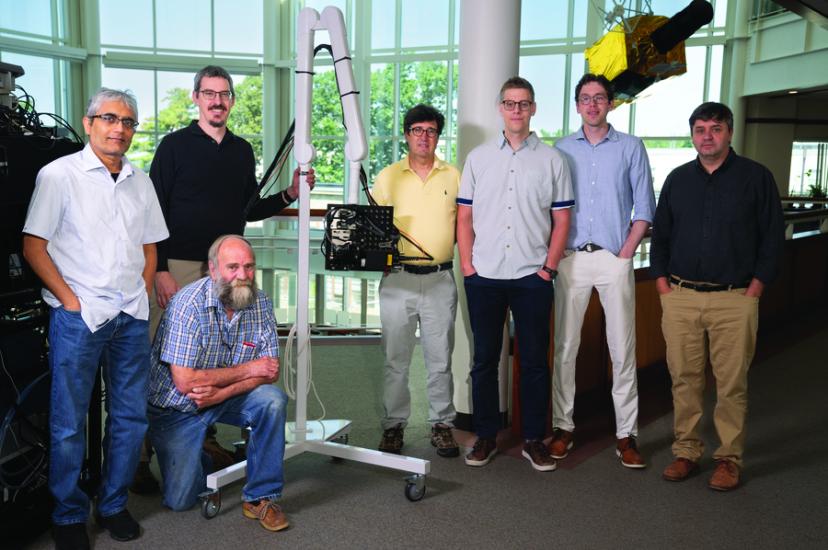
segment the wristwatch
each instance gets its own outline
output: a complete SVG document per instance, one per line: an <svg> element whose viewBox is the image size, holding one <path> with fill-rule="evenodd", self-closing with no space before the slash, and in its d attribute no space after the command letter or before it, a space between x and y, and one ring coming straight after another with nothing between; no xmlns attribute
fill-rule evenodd
<svg viewBox="0 0 828 550"><path fill-rule="evenodd" d="M558 271L546 265L543 265L541 269L545 272L550 276L550 278L554 280L558 274Z"/></svg>

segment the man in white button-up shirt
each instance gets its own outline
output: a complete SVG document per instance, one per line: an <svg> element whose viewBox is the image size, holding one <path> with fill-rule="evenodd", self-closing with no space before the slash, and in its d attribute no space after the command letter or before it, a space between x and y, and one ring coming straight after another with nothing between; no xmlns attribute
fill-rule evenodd
<svg viewBox="0 0 828 550"><path fill-rule="evenodd" d="M89 548L85 524L88 516L88 498L78 485L85 451L84 424L99 363L103 364L107 398L103 472L96 503L96 521L117 540L131 540L141 535L139 526L126 509L127 487L132 478L146 426L146 391L149 368L148 293L156 270L156 243L169 235L150 179L125 158L137 125L137 104L131 93L102 88L91 98L83 124L90 141L82 151L55 160L39 172L23 232L25 257L44 284L43 297L50 307L49 356L52 384L50 410L51 439L49 485L56 503L52 518L57 548Z"/></svg>

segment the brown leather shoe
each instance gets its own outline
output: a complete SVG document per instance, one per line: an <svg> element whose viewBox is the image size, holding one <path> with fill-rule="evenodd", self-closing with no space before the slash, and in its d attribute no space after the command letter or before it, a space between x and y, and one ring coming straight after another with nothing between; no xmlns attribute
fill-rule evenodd
<svg viewBox="0 0 828 550"><path fill-rule="evenodd" d="M243 515L248 518L253 519L258 519L261 526L270 531L279 531L289 527L289 523L285 515L278 504L271 500L261 499L258 503L246 502L243 503Z"/></svg>
<svg viewBox="0 0 828 550"><path fill-rule="evenodd" d="M678 457L670 464L665 468L662 475L663 479L670 481L683 481L695 473L696 473L699 467L697 463L683 457Z"/></svg>
<svg viewBox="0 0 828 550"><path fill-rule="evenodd" d="M573 433L562 429L555 429L553 432L554 435L552 441L549 442L548 447L549 452L552 458L559 460L567 457L574 444L573 439Z"/></svg>
<svg viewBox="0 0 828 550"><path fill-rule="evenodd" d="M469 466L480 467L487 465L497 452L496 440L493 438L478 438L474 445L473 449L465 457L465 464Z"/></svg>
<svg viewBox="0 0 828 550"><path fill-rule="evenodd" d="M547 446L541 440L531 440L525 442L522 452L523 457L530 461L533 468L538 471L554 471L557 465L556 460L550 456Z"/></svg>
<svg viewBox="0 0 828 550"><path fill-rule="evenodd" d="M622 465L628 468L639 469L646 467L646 463L642 456L637 449L636 441L634 437L625 437L627 438L618 439L617 442L616 454L619 458Z"/></svg>
<svg viewBox="0 0 828 550"><path fill-rule="evenodd" d="M733 462L726 459L718 459L716 467L709 481L708 485L711 489L719 491L729 491L736 488L739 484L739 467Z"/></svg>

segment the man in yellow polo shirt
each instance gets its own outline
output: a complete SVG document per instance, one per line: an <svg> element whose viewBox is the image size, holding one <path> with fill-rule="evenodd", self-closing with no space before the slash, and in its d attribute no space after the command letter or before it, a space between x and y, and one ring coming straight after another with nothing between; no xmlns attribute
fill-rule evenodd
<svg viewBox="0 0 828 550"><path fill-rule="evenodd" d="M403 435L410 413L408 374L418 325L427 373L427 389L429 404L429 422L432 426L431 441L440 457L457 457L460 450L451 432L456 413L453 403L453 385L451 366L457 294L452 268L455 239L456 199L459 187L460 172L435 156L435 149L445 121L444 116L431 106L420 104L408 110L404 118L404 133L409 151L408 156L382 170L375 179L372 195L379 205L394 206L394 222L404 236L400 240L403 269L385 275L380 284L380 314L382 329L382 343L385 355L382 427L384 431L378 450L400 454L403 444Z"/></svg>

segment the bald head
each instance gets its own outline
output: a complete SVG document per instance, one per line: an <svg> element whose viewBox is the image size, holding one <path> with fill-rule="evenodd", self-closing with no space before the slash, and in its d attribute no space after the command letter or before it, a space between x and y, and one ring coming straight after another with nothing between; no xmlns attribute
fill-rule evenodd
<svg viewBox="0 0 828 550"><path fill-rule="evenodd" d="M255 272L255 256L251 244L245 239L237 235L225 235L217 239L210 248L208 255L209 259L209 269L216 293L225 308L237 311L245 308L252 304L256 297Z"/></svg>

